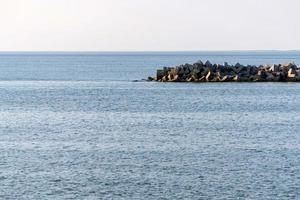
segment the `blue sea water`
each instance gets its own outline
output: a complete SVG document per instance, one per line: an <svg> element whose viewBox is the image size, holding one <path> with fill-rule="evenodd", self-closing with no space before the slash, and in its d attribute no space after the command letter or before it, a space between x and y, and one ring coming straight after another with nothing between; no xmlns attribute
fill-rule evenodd
<svg viewBox="0 0 300 200"><path fill-rule="evenodd" d="M0 199L273 199L300 199L300 83L207 83L203 84L138 82L132 82L153 75L157 68L195 62L200 59L218 63L228 62L233 64L237 62L245 64L278 63L292 61L300 65L300 52L109 52L76 52L0 53Z"/></svg>

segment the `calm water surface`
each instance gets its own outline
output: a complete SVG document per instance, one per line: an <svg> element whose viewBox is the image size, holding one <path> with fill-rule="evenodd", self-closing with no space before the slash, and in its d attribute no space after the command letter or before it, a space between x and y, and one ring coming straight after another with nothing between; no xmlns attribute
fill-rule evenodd
<svg viewBox="0 0 300 200"><path fill-rule="evenodd" d="M204 84L135 82L131 80L141 79L153 74L159 66L169 66L194 62L200 59L218 63L224 62L248 64L273 63L293 61L300 65L300 52L193 52L177 53L167 53L0 53L0 199L300 199L300 83L210 83Z"/></svg>

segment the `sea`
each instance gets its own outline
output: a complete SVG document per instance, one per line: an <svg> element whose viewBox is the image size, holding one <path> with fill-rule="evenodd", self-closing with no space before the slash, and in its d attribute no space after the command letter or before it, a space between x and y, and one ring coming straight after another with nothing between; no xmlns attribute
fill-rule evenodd
<svg viewBox="0 0 300 200"><path fill-rule="evenodd" d="M253 65L292 62L300 65L300 51L245 51L205 52L0 52L0 199L123 199L127 200L144 199L148 200L165 199L177 200L182 199L246 199L269 200L300 199L300 83L163 83L140 81L150 76L155 76L156 70L163 67L208 60L212 63L237 63Z"/></svg>

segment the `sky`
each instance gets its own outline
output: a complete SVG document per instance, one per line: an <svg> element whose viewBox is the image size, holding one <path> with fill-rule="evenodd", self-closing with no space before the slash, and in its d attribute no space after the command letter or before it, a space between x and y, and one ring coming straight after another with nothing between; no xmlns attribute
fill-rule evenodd
<svg viewBox="0 0 300 200"><path fill-rule="evenodd" d="M223 50L300 50L300 24L299 20L300 0L295 0L0 0L0 51L188 51Z"/></svg>

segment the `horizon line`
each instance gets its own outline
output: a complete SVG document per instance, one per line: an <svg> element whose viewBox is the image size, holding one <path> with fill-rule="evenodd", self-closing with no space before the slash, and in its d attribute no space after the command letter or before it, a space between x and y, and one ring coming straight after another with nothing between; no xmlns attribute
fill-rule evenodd
<svg viewBox="0 0 300 200"><path fill-rule="evenodd" d="M272 50L253 50L249 49L251 50L98 50L49 50L15 50L1 51L0 49L0 53L165 53L178 53L193 52L197 53L198 52L300 52L300 48L299 50Z"/></svg>

